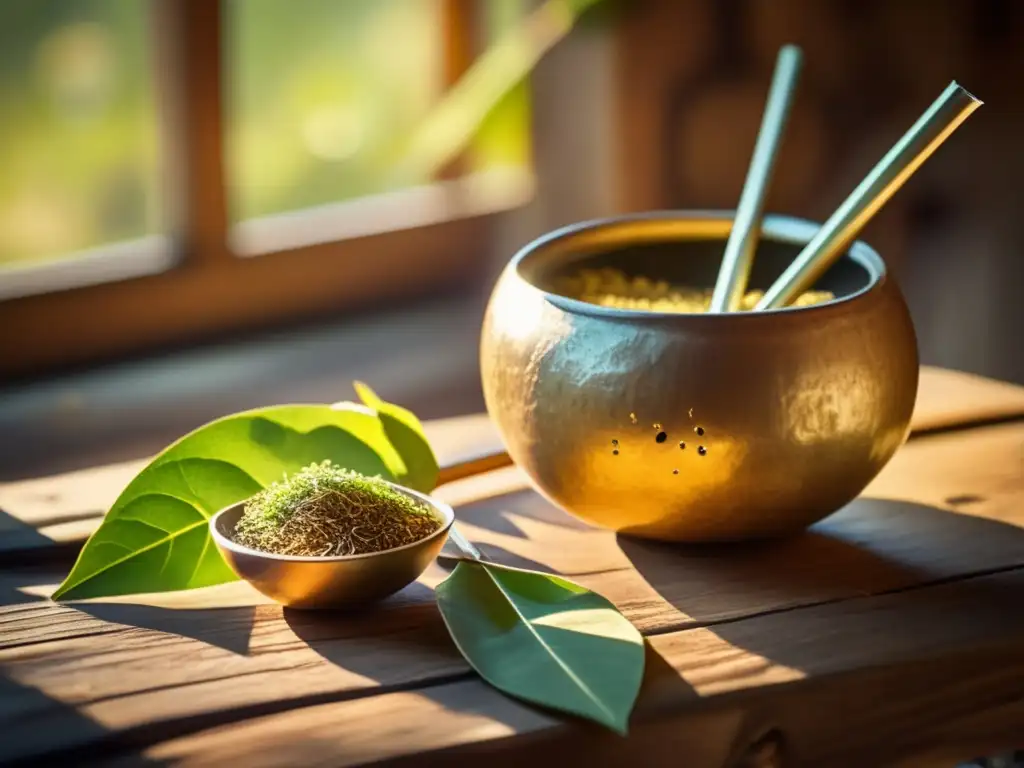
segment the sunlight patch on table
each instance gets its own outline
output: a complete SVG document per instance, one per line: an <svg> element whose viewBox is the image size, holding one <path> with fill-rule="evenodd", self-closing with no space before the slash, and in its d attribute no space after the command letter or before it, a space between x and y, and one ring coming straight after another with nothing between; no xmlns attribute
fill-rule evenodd
<svg viewBox="0 0 1024 768"><path fill-rule="evenodd" d="M619 640L626 642L635 642L636 638L629 624L618 619L618 615L612 609L585 609L581 610L570 610L550 614L534 619L532 623L537 626L548 626L583 634L597 636L604 639Z"/></svg>

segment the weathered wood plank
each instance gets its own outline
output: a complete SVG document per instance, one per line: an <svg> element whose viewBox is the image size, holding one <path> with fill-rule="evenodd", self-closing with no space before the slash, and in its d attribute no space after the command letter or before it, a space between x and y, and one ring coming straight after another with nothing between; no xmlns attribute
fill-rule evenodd
<svg viewBox="0 0 1024 768"><path fill-rule="evenodd" d="M370 613L352 616L283 611L240 583L203 590L64 605L24 602L53 588L39 582L23 587L12 572L0 577L0 603L19 603L0 608L0 676L11 688L0 699L0 732L19 734L17 739L0 740L0 758L52 749L73 748L108 739L111 732L158 740L205 725L342 698L373 696L387 690L426 686L468 675L467 667L449 643L434 606L431 588L445 573L436 565L416 584ZM610 598L647 634L656 635L793 608L895 591L1024 565L1024 485L1019 452L1024 442L1024 424L1010 424L923 438L905 447L872 487L902 501L861 499L801 537L758 546L708 548L669 547L627 540L581 525L528 491L502 492L521 487L522 479L514 469L467 480L446 489L453 500L492 497L458 507L462 529L500 561L532 564L567 573Z"/></svg>
<svg viewBox="0 0 1024 768"><path fill-rule="evenodd" d="M787 766L885 766L920 751L970 757L979 749L1011 748L1018 739L1024 710L1024 572L1018 571L917 590L777 613L652 638L647 674L627 740L579 723L561 721L508 699L476 679L378 696L366 701L327 703L212 728L155 745L144 752L146 758L193 766L233 763L249 765L469 764L518 765L540 758L546 764L633 764L641 753L644 765L724 766L743 756L780 748Z"/></svg>
<svg viewBox="0 0 1024 768"><path fill-rule="evenodd" d="M919 432L950 428L979 422L1003 420L1024 416L1024 387L963 372L923 365L920 376L918 395L913 418L913 430Z"/></svg>

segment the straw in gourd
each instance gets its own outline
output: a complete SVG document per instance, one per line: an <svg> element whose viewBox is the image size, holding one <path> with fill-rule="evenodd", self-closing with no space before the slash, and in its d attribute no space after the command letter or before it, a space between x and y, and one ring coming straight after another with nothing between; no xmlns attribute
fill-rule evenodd
<svg viewBox="0 0 1024 768"><path fill-rule="evenodd" d="M761 125L749 168L708 311L714 313L738 311L747 285L759 234L764 203L782 136L787 122L800 70L802 55L799 47L788 45L780 49Z"/></svg>
<svg viewBox="0 0 1024 768"><path fill-rule="evenodd" d="M954 80L906 133L889 151L834 213L765 294L755 307L755 311L785 306L814 284L841 255L871 218L925 161L982 103Z"/></svg>

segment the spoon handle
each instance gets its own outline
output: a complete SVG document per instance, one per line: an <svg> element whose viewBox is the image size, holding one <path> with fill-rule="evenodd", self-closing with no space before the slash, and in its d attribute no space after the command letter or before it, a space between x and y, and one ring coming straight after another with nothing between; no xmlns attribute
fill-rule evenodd
<svg viewBox="0 0 1024 768"><path fill-rule="evenodd" d="M495 428L488 424L486 430L477 430L471 434L468 440L462 435L459 440L460 446L455 455L446 455L442 457L440 471L437 476L437 485L441 485L509 466L513 461L506 452L504 443Z"/></svg>
<svg viewBox="0 0 1024 768"><path fill-rule="evenodd" d="M487 558L482 554L478 548L462 535L454 523L449 530L449 540L458 551L460 558L477 562L486 562Z"/></svg>
<svg viewBox="0 0 1024 768"><path fill-rule="evenodd" d="M462 452L456 457L452 457L441 466L437 483L437 487L511 465L512 461L497 434L488 433L473 442L472 446ZM444 549L455 550L447 552L443 551L439 557L444 560L453 561L463 560L477 562L487 562L488 558L459 531L457 526L454 522L449 530L448 539Z"/></svg>
<svg viewBox="0 0 1024 768"><path fill-rule="evenodd" d="M802 52L797 46L787 45L780 50L758 136L710 304L709 313L737 312L746 289L757 243L765 200L782 137L787 123L802 61Z"/></svg>
<svg viewBox="0 0 1024 768"><path fill-rule="evenodd" d="M439 486L508 466L512 464L512 460L504 448L499 438L495 438L496 442L492 444L488 442L474 447L467 455L461 456L454 462L443 464L440 468L438 479L436 485Z"/></svg>

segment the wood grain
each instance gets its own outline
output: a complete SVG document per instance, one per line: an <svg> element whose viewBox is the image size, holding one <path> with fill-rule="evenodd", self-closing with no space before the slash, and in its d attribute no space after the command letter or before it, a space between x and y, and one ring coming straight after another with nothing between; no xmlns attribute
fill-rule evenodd
<svg viewBox="0 0 1024 768"><path fill-rule="evenodd" d="M16 571L0 577L0 733L17 733L19 738L0 740L0 760L104 744L154 743L214 726L347 699L374 708L389 691L404 691L413 703L422 692L473 678L449 641L433 604L432 588L446 573L436 565L416 584L371 612L351 616L283 611L240 583L202 590L59 605L42 600L62 574L33 572L31 583L20 585ZM610 598L660 649L667 638L702 627L727 638L727 628L752 619L855 604L865 596L925 593L949 581L1024 568L1024 481L1020 461L1024 424L1007 424L923 438L905 446L872 487L899 500L861 499L799 538L746 547L680 548L626 540L575 521L523 487L516 469L469 479L444 489L453 500L461 498L460 527L498 561L562 571ZM743 661L752 685L782 682L788 668L819 673L808 661L780 663L814 640L827 658L840 652L820 648L836 632L828 620L806 639L787 629L764 656L780 661L764 678L756 662ZM458 718L439 729L469 740L503 732L491 723L479 729ZM867 642L862 656L841 657L852 669L872 667L888 658ZM726 694L736 671L725 682L686 678L689 687ZM517 706L482 689L483 713ZM895 634L883 640L886 648L918 641ZM756 652L757 631L742 646ZM974 635L968 636L960 650L971 652ZM531 711L527 722L550 722ZM943 630L950 643L963 636ZM476 693L462 703L476 708ZM824 667L820 674L838 674L837 668Z"/></svg>
<svg viewBox="0 0 1024 768"><path fill-rule="evenodd" d="M975 750L1011 747L1024 707L1024 613L1018 609L1024 594L1024 573L1019 571L930 588L763 616L652 638L647 672L628 740L580 724L562 722L504 697L476 679L374 697L368 701L329 703L257 718L229 727L216 727L157 745L145 752L147 758L191 765L218 765L230 760L246 765L469 764L486 752L488 765L519 765L530 760L602 765L633 764L642 753L644 765L722 766L777 746L787 766L884 766L922 750L968 756ZM1002 728L974 730L978 711L992 707Z"/></svg>
<svg viewBox="0 0 1024 768"><path fill-rule="evenodd" d="M918 433L989 421L1005 420L1024 416L1024 387L963 372L927 366L922 366L918 394L912 422L914 431Z"/></svg>

